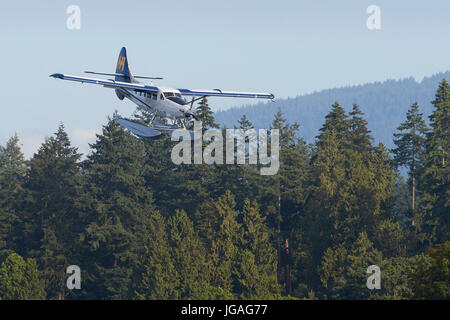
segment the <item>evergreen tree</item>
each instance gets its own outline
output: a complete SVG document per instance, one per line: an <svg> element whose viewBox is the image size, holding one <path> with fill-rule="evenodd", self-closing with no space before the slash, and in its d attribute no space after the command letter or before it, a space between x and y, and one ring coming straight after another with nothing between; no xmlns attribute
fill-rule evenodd
<svg viewBox="0 0 450 320"><path fill-rule="evenodd" d="M236 291L240 293L240 297L246 299L267 299L272 298L279 294L279 290L277 278L277 253L271 244L270 237L267 227L264 222L265 218L259 214L259 210L256 204L251 205L249 200L245 200L242 215L242 236L240 239L237 269L237 287Z"/></svg>
<svg viewBox="0 0 450 320"><path fill-rule="evenodd" d="M228 191L214 203L214 207L216 214L216 223L214 227L215 234L211 242L210 257L212 264L211 285L214 287L219 287L225 290L233 291L234 287L233 270L236 262L238 251L237 243L240 236L240 226L236 219L237 219L239 212L235 209L236 205L234 196Z"/></svg>
<svg viewBox="0 0 450 320"><path fill-rule="evenodd" d="M91 145L93 151L86 160L85 167L88 176L89 190L92 197L93 209L89 218L89 224L83 233L82 238L86 252L84 264L88 266L89 277L85 289L89 298L104 298L111 299L132 297L133 293L129 291L131 278L139 255L144 250L145 238L151 226L151 217L155 211L152 202L152 194L146 187L144 178L145 166L145 151L143 143L121 128L115 121L110 119L107 125L103 127L102 135L97 135L97 141Z"/></svg>
<svg viewBox="0 0 450 320"><path fill-rule="evenodd" d="M199 104L196 108L195 112L200 121L202 121L203 129L205 130L209 128L214 128L218 129L220 127L219 126L215 121L213 114L213 112L209 106L208 101L209 100L205 97L201 99Z"/></svg>
<svg viewBox="0 0 450 320"><path fill-rule="evenodd" d="M346 269L347 263L346 258L348 254L347 250L342 245L335 248L328 248L324 253L323 257L322 262L318 271L320 275L320 280L325 291L324 295L324 299L337 299L341 298L341 293L344 289L347 284L346 273Z"/></svg>
<svg viewBox="0 0 450 320"><path fill-rule="evenodd" d="M411 281L415 299L443 299L447 300L450 299L450 241L448 241L431 249L428 255L428 259L419 260L417 268L410 274L412 281Z"/></svg>
<svg viewBox="0 0 450 320"><path fill-rule="evenodd" d="M393 218L388 218L382 220L377 223L376 228L376 232L374 232L373 236L375 247L382 252L384 257L389 258L395 257L406 256L407 242L408 229L404 230L401 226L399 222L394 220Z"/></svg>
<svg viewBox="0 0 450 320"><path fill-rule="evenodd" d="M292 259L292 253L297 250L296 246L299 242L289 244L293 237L299 230L294 228L297 224L302 207L306 198L306 182L308 174L309 158L309 153L303 139L297 137L299 126L297 123L289 124L283 115L279 108L271 125L271 130L275 129L279 131L279 157L280 167L278 173L274 175L261 177L257 187L258 192L257 199L267 219L271 232L271 236L276 244L278 256L278 281L285 283L285 293L289 296L292 292L292 281L291 277ZM296 235L298 239L301 237Z"/></svg>
<svg viewBox="0 0 450 320"><path fill-rule="evenodd" d="M307 218L303 222L307 234L305 242L309 242L311 259L307 269L309 272L304 279L317 286L319 280L314 270L319 265L325 250L333 246L332 239L334 235L338 235L335 228L339 227L332 222L341 212L343 206L342 200L346 198L346 191L344 186L346 181L345 164L345 156L341 151L339 147L339 141L334 130L330 132L324 132L320 139L320 147L315 150L311 167L312 183L307 205ZM336 256L333 252L329 252L328 255Z"/></svg>
<svg viewBox="0 0 450 320"><path fill-rule="evenodd" d="M340 112L340 108L336 104L327 119L322 133L318 138L312 159L312 182L311 191L307 206L308 218L303 221L304 228L307 232L306 242L311 248L311 259L307 269L313 270L320 262L325 252L333 257L331 248L342 248L348 251L351 245L357 241L359 234L363 232L373 239L377 233L377 228L388 214L388 206L390 202L392 189L395 181L395 175L391 167L389 155L386 149L383 145L368 148L366 142L371 140L370 136L357 140L362 141L364 148L360 148L339 137L352 137L350 126L345 125L346 117ZM314 273L304 277L310 280L312 286L317 285L317 279ZM366 136L365 126L361 123L361 137ZM388 236L397 237L396 232L387 232ZM336 128L348 128L337 134ZM332 127L328 125L333 118L335 123ZM341 123L336 123L336 119L340 119Z"/></svg>
<svg viewBox="0 0 450 320"><path fill-rule="evenodd" d="M394 143L397 147L392 150L394 154L394 162L399 166L407 166L411 184L411 192L413 216L414 216L416 193L416 182L418 171L422 164L425 148L425 135L428 129L422 117L422 113L419 113L419 107L416 101L407 112L407 119L396 129L400 132L394 134ZM411 221L414 225L414 220Z"/></svg>
<svg viewBox="0 0 450 320"><path fill-rule="evenodd" d="M52 298L62 299L69 293L64 284L66 265L78 263L75 256L76 244L83 226L85 206L83 195L83 179L78 162L81 156L72 145L61 123L54 137L47 138L38 151L29 162L29 170L25 186L27 191L25 206L27 223L25 227L25 246L29 255L37 258L39 267L43 272L46 287L47 297Z"/></svg>
<svg viewBox="0 0 450 320"><path fill-rule="evenodd" d="M450 125L450 86L444 78L440 84L433 102L434 108L433 112L430 116L430 122L431 130L427 136L426 143L426 155L424 161L424 167L421 176L421 181L424 198L425 207L428 213L427 225L430 233L435 235L437 243L441 243L450 239L450 222L448 213L449 209L450 190L449 183L450 169L448 165L448 160L450 151L449 147Z"/></svg>
<svg viewBox="0 0 450 320"><path fill-rule="evenodd" d="M394 202L391 209L392 214L395 218L403 227L412 225L411 224L410 214L411 210L411 196L410 189L407 182L403 176L399 175L394 186L392 197Z"/></svg>
<svg viewBox="0 0 450 320"><path fill-rule="evenodd" d="M24 259L19 255L15 253L11 253L1 265L0 270L0 300L41 300L46 298L45 294L43 281L39 279L39 274L35 259Z"/></svg>
<svg viewBox="0 0 450 320"><path fill-rule="evenodd" d="M26 166L23 154L20 149L18 136L14 135L7 142L5 147L0 146L0 261L2 255L10 251L23 251L23 223L21 211L21 198L23 195L23 185L26 173Z"/></svg>
<svg viewBox="0 0 450 320"><path fill-rule="evenodd" d="M317 136L318 142L320 145L323 135L330 132L334 130L338 141L345 144L348 138L349 122L348 117L345 112L345 110L341 107L337 101L332 105L332 110L326 115L324 124L319 130L321 133Z"/></svg>
<svg viewBox="0 0 450 320"><path fill-rule="evenodd" d="M341 245L337 246L335 249L329 248L325 252L322 263L319 270L321 281L325 289L327 299L368 299L370 296L370 290L367 289L366 284L367 276L366 271L368 266L372 265L376 265L380 266L382 262L382 256L380 252L373 247L372 243L368 238L366 233L361 232L353 245L348 249Z"/></svg>
<svg viewBox="0 0 450 320"><path fill-rule="evenodd" d="M250 120L247 118L245 114L238 120L238 128L243 129L245 131L249 129L253 129L254 127Z"/></svg>
<svg viewBox="0 0 450 320"><path fill-rule="evenodd" d="M72 248L70 243L63 244L61 240L57 238L56 233L51 227L44 227L40 250L39 259L40 273L45 282L45 289L50 298L61 300L65 298L69 293L66 287L65 279L68 277L66 270L67 266L74 264L76 262L71 259L72 256L70 250Z"/></svg>
<svg viewBox="0 0 450 320"><path fill-rule="evenodd" d="M258 186L260 182L260 175L256 164L250 164L250 153L255 154L258 152L256 145L257 145L257 136L253 136L249 130L255 129L252 124L245 115L238 121L238 126L234 126L234 130L242 130L245 136L244 140L245 142L245 164L240 164L236 163L232 165L224 165L218 166L215 174L217 181L217 190L215 190L216 195L222 194L228 189L236 198L237 205L242 204L247 197L253 199L257 196L258 190ZM235 163L240 155L236 146L234 147ZM226 137L226 131L223 129L223 136ZM250 135L245 135L247 131Z"/></svg>
<svg viewBox="0 0 450 320"><path fill-rule="evenodd" d="M279 213L277 230L279 231L279 280L283 281L285 285L285 294L292 295L295 279L300 276L297 274L299 261L304 254L304 237L302 222L306 214L305 205L309 190L310 168L310 153L308 147L303 139L297 137L299 126L298 122L290 125L283 117L281 113L277 113L273 122L271 128L280 130L280 166L279 173L271 178L274 180L273 187L278 188L278 195L277 212ZM297 270L292 273L292 269Z"/></svg>
<svg viewBox="0 0 450 320"><path fill-rule="evenodd" d="M348 114L352 117L348 120L349 128L349 138L350 148L357 151L362 152L366 152L370 150L372 146L373 139L370 135L371 131L367 129L368 122L362 117L364 114L360 109L358 105L354 103L352 111Z"/></svg>
<svg viewBox="0 0 450 320"><path fill-rule="evenodd" d="M177 287L175 288L177 293L177 298L184 299L198 299L202 294L202 290L207 286L207 270L205 256L205 250L198 236L194 230L193 224L189 219L186 213L182 210L177 210L174 216L169 219L168 228L169 247L171 248L171 258L177 274L176 279Z"/></svg>
<svg viewBox="0 0 450 320"><path fill-rule="evenodd" d="M410 257L398 256L388 259L384 259L380 266L381 272L381 289L373 290L370 295L370 299L385 300L396 300L413 299L414 295L411 274L417 271L418 265L424 260L428 258L422 254Z"/></svg>
<svg viewBox="0 0 450 320"><path fill-rule="evenodd" d="M144 235L145 239L144 249L140 254L133 273L133 281L130 282L133 293L132 298L141 299L179 299L180 295L178 291L180 288L180 281L172 258L171 249L169 246L168 231L164 218L157 212L151 216L148 233ZM189 256L189 251L184 253Z"/></svg>
<svg viewBox="0 0 450 320"><path fill-rule="evenodd" d="M378 266L382 265L383 257L381 252L375 248L365 232L361 232L352 247L347 257L348 261L347 274L346 276L348 283L346 287L345 299L368 299L372 296L372 291L367 289L367 285L366 281L368 276L366 272L368 267L372 265L376 265Z"/></svg>

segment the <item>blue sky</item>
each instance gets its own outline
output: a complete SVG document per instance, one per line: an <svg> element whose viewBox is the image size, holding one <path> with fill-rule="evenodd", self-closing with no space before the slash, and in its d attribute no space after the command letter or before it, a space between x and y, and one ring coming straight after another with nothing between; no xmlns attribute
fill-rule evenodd
<svg viewBox="0 0 450 320"><path fill-rule="evenodd" d="M381 0L249 1L228 0L224 1L202 0L180 1L88 1L84 0L24 1L17 0L2 3L0 17L1 51L1 93L0 144L4 144L15 131L21 139L26 156L31 156L45 137L55 132L59 123L64 123L74 143L84 152L110 114L116 109L126 117L134 111L134 104L117 100L112 90L48 78L49 74L57 72L79 74L86 70L113 72L120 48L126 45L131 70L134 74L163 76L162 85L200 89L221 88L225 90L271 91L280 99L323 89L413 76L418 80L438 72L450 70L450 40L450 2L446 0L421 1ZM367 7L374 4L381 8L381 30L370 30L366 27ZM81 8L81 30L68 30L66 9L71 3ZM214 110L248 103L247 100L227 100L216 98L209 101Z"/></svg>

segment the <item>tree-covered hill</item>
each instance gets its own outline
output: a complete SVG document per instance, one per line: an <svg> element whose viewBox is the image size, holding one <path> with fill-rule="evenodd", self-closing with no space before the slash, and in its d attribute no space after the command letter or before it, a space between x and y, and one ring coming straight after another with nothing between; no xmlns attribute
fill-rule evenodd
<svg viewBox="0 0 450 320"><path fill-rule="evenodd" d="M299 135L309 143L313 143L325 116L329 111L330 106L336 101L347 111L351 111L353 104L358 104L364 113L376 142L382 142L389 148L393 147L392 136L397 126L403 119L409 106L414 102L418 102L420 112L424 113L425 119L431 113L432 107L431 102L434 98L436 87L443 78L450 79L450 71L424 78L420 83L412 77L400 80L388 80L384 82L378 82L361 85L330 89L286 99L276 99L276 102L261 103L250 106L237 107L222 111L216 112L215 117L218 123L231 127L245 114L252 122L256 128L269 128L275 114L279 107L290 123L296 122L300 124Z"/></svg>

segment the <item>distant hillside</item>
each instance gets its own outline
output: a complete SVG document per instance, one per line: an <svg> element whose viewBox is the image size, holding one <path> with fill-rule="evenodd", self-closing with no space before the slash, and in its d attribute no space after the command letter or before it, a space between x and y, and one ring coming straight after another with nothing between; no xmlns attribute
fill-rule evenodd
<svg viewBox="0 0 450 320"><path fill-rule="evenodd" d="M400 80L388 80L382 83L378 82L362 85L331 89L286 99L277 99L275 103L270 102L257 104L252 106L245 106L216 112L215 117L217 122L232 128L244 113L256 128L269 128L276 111L280 107L285 117L292 123L296 121L300 124L300 135L308 142L314 142L314 137L318 134L318 130L323 124L325 115L329 112L332 104L337 100L348 112L354 103L359 104L369 123L369 128L377 142L382 142L392 148L392 136L397 126L405 119L406 111L413 102L418 101L420 109L427 121L432 108L431 102L434 98L439 82L444 78L450 81L450 71L425 78L419 83L412 77Z"/></svg>

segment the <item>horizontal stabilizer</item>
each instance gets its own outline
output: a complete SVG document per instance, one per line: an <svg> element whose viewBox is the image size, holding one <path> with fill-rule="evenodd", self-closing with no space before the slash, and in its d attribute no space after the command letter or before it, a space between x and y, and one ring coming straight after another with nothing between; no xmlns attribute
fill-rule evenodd
<svg viewBox="0 0 450 320"><path fill-rule="evenodd" d="M112 76L116 76L121 77L130 78L130 76L117 73L110 73L98 72L88 71L84 71L85 73L99 75ZM133 76L133 78L147 79L154 80L161 80L164 78L160 77L156 77L138 76Z"/></svg>

